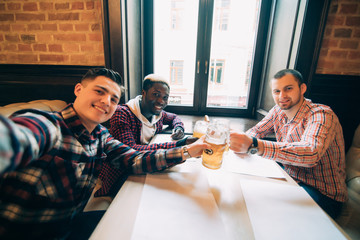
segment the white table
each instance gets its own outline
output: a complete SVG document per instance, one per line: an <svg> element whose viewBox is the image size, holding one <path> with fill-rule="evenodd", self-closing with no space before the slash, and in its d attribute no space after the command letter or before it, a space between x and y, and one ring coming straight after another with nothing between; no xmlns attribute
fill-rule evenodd
<svg viewBox="0 0 360 240"><path fill-rule="evenodd" d="M311 198L300 186L275 163L267 168L278 168L284 174L282 179L231 172L225 166L218 170L211 170L202 166L201 159L190 159L187 161L169 170L167 174L184 173L206 176L210 190L218 208L218 213L226 233L223 239L349 239L341 229ZM146 176L156 179L159 175L143 175L141 176L130 176L118 193L92 235L90 239L139 239L137 231L141 231L137 224L140 216L143 217L143 213L138 211L146 197L148 193ZM160 233L155 231L165 231L160 227L154 227L140 239L158 239L153 237ZM162 221L155 213L150 223L161 226ZM169 135L158 135L154 142L163 142L169 139ZM224 158L224 163L234 156L229 152ZM252 156L244 156L244 159L256 161ZM169 237L170 232L165 239L178 239L175 235ZM159 203L166 201L166 199L159 199ZM198 228L202 225L194 225L193 228ZM161 203L160 205L159 216L161 211Z"/></svg>

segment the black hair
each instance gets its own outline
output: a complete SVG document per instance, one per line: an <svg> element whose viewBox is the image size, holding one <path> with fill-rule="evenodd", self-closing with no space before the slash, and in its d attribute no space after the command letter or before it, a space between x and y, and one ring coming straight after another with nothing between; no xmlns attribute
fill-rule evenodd
<svg viewBox="0 0 360 240"><path fill-rule="evenodd" d="M295 78L297 81L299 85L299 86L304 83L305 83L303 79L303 78L302 74L298 71L294 69L284 69L279 71L274 75L274 77L272 78L277 79L282 78L284 76L288 74L290 74L295 77Z"/></svg>
<svg viewBox="0 0 360 240"><path fill-rule="evenodd" d="M123 87L123 83L122 78L119 73L110 69L104 68L92 68L94 69L89 69L87 73L82 77L81 82L87 79L89 79L93 80L97 77L100 76L104 76L112 80L118 84L122 89Z"/></svg>

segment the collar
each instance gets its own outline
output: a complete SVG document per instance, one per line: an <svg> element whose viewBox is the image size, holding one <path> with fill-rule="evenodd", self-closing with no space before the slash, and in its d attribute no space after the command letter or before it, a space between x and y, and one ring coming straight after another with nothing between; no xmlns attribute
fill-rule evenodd
<svg viewBox="0 0 360 240"><path fill-rule="evenodd" d="M84 137L90 140L96 138L100 131L100 124L98 124L92 132L91 135L82 123L79 118L74 108L72 103L65 108L60 112L64 120L64 121L69 128L74 134L77 138Z"/></svg>
<svg viewBox="0 0 360 240"><path fill-rule="evenodd" d="M310 104L313 102L309 99L304 98L304 100L300 107L298 111L295 115L291 121L293 121L297 123L301 121L300 120L304 118L305 114L307 113L309 108L310 108Z"/></svg>

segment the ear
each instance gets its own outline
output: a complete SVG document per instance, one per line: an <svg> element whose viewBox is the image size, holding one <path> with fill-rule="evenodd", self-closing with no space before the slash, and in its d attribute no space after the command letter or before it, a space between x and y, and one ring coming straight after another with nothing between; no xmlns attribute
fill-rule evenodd
<svg viewBox="0 0 360 240"><path fill-rule="evenodd" d="M77 83L75 86L74 91L75 96L78 96L81 91L83 86L82 85L81 83Z"/></svg>
<svg viewBox="0 0 360 240"><path fill-rule="evenodd" d="M301 94L304 95L307 89L307 85L304 83L303 82L300 86Z"/></svg>
<svg viewBox="0 0 360 240"><path fill-rule="evenodd" d="M146 93L146 91L144 90L142 90L142 96L144 97Z"/></svg>

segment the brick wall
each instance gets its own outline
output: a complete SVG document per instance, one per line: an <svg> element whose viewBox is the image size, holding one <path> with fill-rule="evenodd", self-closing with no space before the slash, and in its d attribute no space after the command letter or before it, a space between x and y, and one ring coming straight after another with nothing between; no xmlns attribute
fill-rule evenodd
<svg viewBox="0 0 360 240"><path fill-rule="evenodd" d="M0 0L0 64L33 64L56 65L78 65L99 66L104 65L104 55L102 33L102 23L101 0L58 0L54 1L50 0L18 0L6 1Z"/></svg>
<svg viewBox="0 0 360 240"><path fill-rule="evenodd" d="M322 44L320 55L316 72L320 74L353 75L360 76L360 0L332 0L330 7Z"/></svg>

